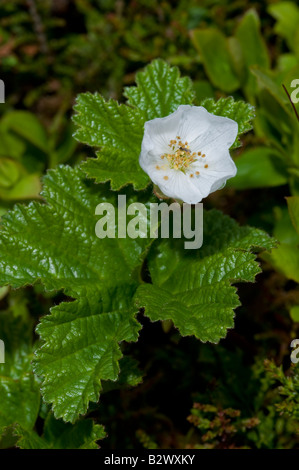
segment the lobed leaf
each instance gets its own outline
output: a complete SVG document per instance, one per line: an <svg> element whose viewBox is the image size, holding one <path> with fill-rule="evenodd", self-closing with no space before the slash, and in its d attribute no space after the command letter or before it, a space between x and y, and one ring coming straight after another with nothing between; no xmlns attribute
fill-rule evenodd
<svg viewBox="0 0 299 470"><path fill-rule="evenodd" d="M42 391L46 401L52 403L56 417L63 417L65 421L74 422L79 415L85 413L88 407L89 401L97 402L102 385L101 380L117 380L119 372L118 361L122 356L118 343L125 341L137 341L140 324L133 318L134 308L131 301L136 287L127 285L104 291L102 294L90 288L77 302L63 303L51 310L51 314L44 317L38 327L37 331L45 343L36 353L35 372L44 377Z"/></svg>
<svg viewBox="0 0 299 470"><path fill-rule="evenodd" d="M50 172L45 176L43 195L48 204L32 203L27 207L20 205L3 217L3 226L0 235L0 283L16 287L41 281L47 290L63 289L66 294L78 300L61 304L53 309L51 315L43 318L38 328L44 344L36 354L35 371L44 378L42 388L46 401L53 402L54 415L72 421L86 411L90 399L97 402L102 380L116 380L118 373L118 360L122 357L118 344L122 341L136 341L138 325L134 319L134 309L130 302L136 288L139 273L148 243L148 239L114 238L98 239L95 234L95 209L99 202L109 202L117 206L117 194L111 191L104 185L97 186L87 181L81 169L72 169L66 166ZM136 200L136 194L127 190L128 204ZM143 194L144 199L148 202L148 194Z"/></svg>
<svg viewBox="0 0 299 470"><path fill-rule="evenodd" d="M21 317L15 318L11 312L0 312L0 337L5 346L5 363L0 364L0 435L6 427L19 423L25 430L31 430L35 423L39 411L40 399L39 384L34 376L30 363L33 357L31 331L32 324L28 325Z"/></svg>
<svg viewBox="0 0 299 470"><path fill-rule="evenodd" d="M44 427L43 435L39 436L36 431L27 431L19 426L15 428L14 432L18 439L17 446L22 449L98 449L97 441L103 439L105 436L105 432L103 426L95 424L92 419L80 420L74 425L55 419L51 412L46 419Z"/></svg>
<svg viewBox="0 0 299 470"><path fill-rule="evenodd" d="M136 107L143 112L146 121L151 119L164 117L175 111L179 105L186 104L192 104L194 97L194 93L191 81L189 77L180 77L180 73L178 67L171 67L164 61L160 59L156 59L143 70L136 74L136 79L137 87L125 87L124 95L128 100L128 104Z"/></svg>
<svg viewBox="0 0 299 470"><path fill-rule="evenodd" d="M78 96L76 104L74 108L76 113L73 119L78 128L74 135L75 138L81 142L97 148L103 148L96 160L89 159L85 165L84 168L88 176L95 178L96 182L103 182L111 179L113 189L118 189L127 184L132 183L135 189L143 189L148 185L149 181L148 177L141 168L138 161L143 135L143 126L145 121L144 114L139 109L130 107L125 105L119 105L116 101L112 100L106 102L102 96L98 94L85 93Z"/></svg>
<svg viewBox="0 0 299 470"><path fill-rule="evenodd" d="M144 307L145 313L152 321L163 320L172 320L182 335L194 335L202 341L217 342L226 335L227 329L233 327L234 310L240 303L235 289L231 284L236 282L245 281L253 282L256 274L261 271L255 260L255 255L249 251L254 247L268 249L273 247L273 241L265 233L260 230L247 227L239 227L236 222L216 211L205 212L204 223L204 245L194 253L193 250L183 250L181 246L182 240L175 240L171 243L163 241L151 251L149 258L149 267L153 284L144 284L139 287L135 296L135 301L139 308Z"/></svg>

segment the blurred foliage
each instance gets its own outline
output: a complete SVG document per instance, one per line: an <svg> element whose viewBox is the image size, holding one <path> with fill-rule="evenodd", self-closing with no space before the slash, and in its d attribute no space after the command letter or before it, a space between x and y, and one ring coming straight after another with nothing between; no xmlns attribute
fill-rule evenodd
<svg viewBox="0 0 299 470"><path fill-rule="evenodd" d="M97 423L104 424L109 437L100 444L109 448L298 448L298 365L290 366L290 341L298 336L299 276L298 201L299 189L299 124L289 98L291 81L299 77L299 7L295 1L202 0L153 1L91 0L1 0L0 5L0 48L1 76L6 86L6 103L0 105L0 216L17 201L28 201L40 197L40 175L60 163L76 164L91 151L76 143L72 136L71 111L76 94L83 91L99 91L106 97L121 99L122 86L132 84L136 71L156 57L162 57L194 79L197 104L206 98L233 97L247 100L256 107L255 131L243 137L243 147L234 151L239 173L224 193L212 195L206 202L207 207L217 207L233 216L241 223L252 223L271 232L280 242L279 247L263 258L264 274L260 275L256 285L239 287L242 302L235 330L217 347L195 343L192 338L179 338L175 328L144 322L139 350L133 345L123 345L124 352L135 358L122 366L123 373L115 384L105 384L101 403L92 405L88 418L80 420L74 425L66 425L55 419L40 397L39 387L32 372L31 360L37 339L33 331L38 318L48 312L50 306L65 299L61 294L46 294L39 285L20 291L11 291L6 288L0 290L0 339L7 336L6 363L1 366L0 402L6 403L7 409L0 408L1 448L17 445L27 448L66 447L65 435L71 448L96 447L95 441L104 438L104 430ZM26 393L27 407L19 408ZM145 371L142 384L138 364ZM7 390L11 391L11 400L7 403Z"/></svg>
<svg viewBox="0 0 299 470"><path fill-rule="evenodd" d="M187 420L200 431L200 444L195 444L195 448L292 448L296 443L296 436L299 432L299 424L297 411L298 387L297 367L294 375L287 377L283 374L282 367L278 368L273 362L257 359L251 368L247 390L238 390L248 402L246 407L242 406L242 410L230 408L223 408L223 406L230 406L238 404L236 398L232 399L230 388L219 384L220 390L214 395L212 404L195 403ZM288 396L287 400L281 401L280 395ZM240 373L237 366L232 374ZM284 386L274 385L280 381ZM234 387L236 392L240 381ZM190 432L191 436L194 441L194 433ZM241 367L241 363L236 359L237 364ZM198 398L204 398L201 394ZM237 375L233 375L237 380Z"/></svg>

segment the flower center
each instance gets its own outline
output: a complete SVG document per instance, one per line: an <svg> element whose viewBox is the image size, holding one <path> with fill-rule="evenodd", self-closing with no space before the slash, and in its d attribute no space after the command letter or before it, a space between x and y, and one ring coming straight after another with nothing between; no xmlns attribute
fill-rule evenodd
<svg viewBox="0 0 299 470"><path fill-rule="evenodd" d="M166 171L170 169L181 171L186 174L191 178L200 178L200 171L198 171L198 165L192 168L192 164L198 161L198 157L204 158L203 163L207 162L206 161L206 155L200 151L198 152L191 152L190 147L187 141L184 143L182 142L180 137L178 135L175 140L170 140L169 146L171 149L171 153L165 153L159 157L163 160L167 158L168 164L161 165L156 165L156 170L162 170ZM169 177L167 174L163 178L168 181ZM207 169L209 165L204 163L204 168ZM195 168L197 170L194 172Z"/></svg>
<svg viewBox="0 0 299 470"><path fill-rule="evenodd" d="M169 146L171 149L171 153L165 153L161 156L161 160L165 158L168 160L170 168L172 169L182 171L184 174L193 162L194 163L197 159L197 157L201 155L201 152L195 153L197 152L191 152L190 147L187 141L184 143L182 142L180 137L178 135L176 140L170 140Z"/></svg>

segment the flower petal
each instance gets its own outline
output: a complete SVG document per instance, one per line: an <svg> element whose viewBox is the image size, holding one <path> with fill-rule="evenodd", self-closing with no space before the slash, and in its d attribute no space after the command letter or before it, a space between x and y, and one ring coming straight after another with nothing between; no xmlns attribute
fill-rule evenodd
<svg viewBox="0 0 299 470"><path fill-rule="evenodd" d="M172 198L182 200L187 203L191 204L195 203L200 202L203 196L199 187L195 186L188 175L184 174L183 172L170 169L168 172L163 172L161 171L154 174L155 180L153 178L153 182L158 185L162 192L166 195ZM163 176L167 176L168 178L166 181Z"/></svg>
<svg viewBox="0 0 299 470"><path fill-rule="evenodd" d="M155 149L155 153L162 155L166 152L169 152L169 142L176 138L177 133L181 116L183 112L181 105L175 112L170 115L163 118L157 118L146 122L144 128L144 138L142 144L143 150L147 151Z"/></svg>
<svg viewBox="0 0 299 470"><path fill-rule="evenodd" d="M207 197L211 193L223 187L228 179L235 176L237 172L236 166L234 162L231 158L228 150L224 150L221 152L219 152L217 161L215 160L209 163L208 168L202 167L198 164L194 165L194 169L200 172L199 177L194 180L194 184L200 187L200 188L203 193L203 197Z"/></svg>
<svg viewBox="0 0 299 470"><path fill-rule="evenodd" d="M234 121L228 118L224 117L211 115L210 113L206 112L208 125L204 134L205 135L198 135L198 137L190 143L193 151L200 151L206 154L212 151L219 150L217 149L225 147L228 149L232 146L235 141L238 134L238 124Z"/></svg>
<svg viewBox="0 0 299 470"><path fill-rule="evenodd" d="M182 142L187 141L190 145L192 141L198 138L203 138L210 127L210 123L207 118L209 114L206 109L200 106L181 105L178 109L180 112L180 120L178 128L178 133L177 135L181 137Z"/></svg>

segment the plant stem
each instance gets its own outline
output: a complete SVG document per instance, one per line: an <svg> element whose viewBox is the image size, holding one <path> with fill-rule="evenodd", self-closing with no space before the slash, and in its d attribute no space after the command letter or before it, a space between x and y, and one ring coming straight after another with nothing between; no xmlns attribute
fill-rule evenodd
<svg viewBox="0 0 299 470"><path fill-rule="evenodd" d="M295 113L296 117L299 123L299 116L295 106L285 85L283 83L282 86L284 89L287 95L293 109Z"/></svg>

